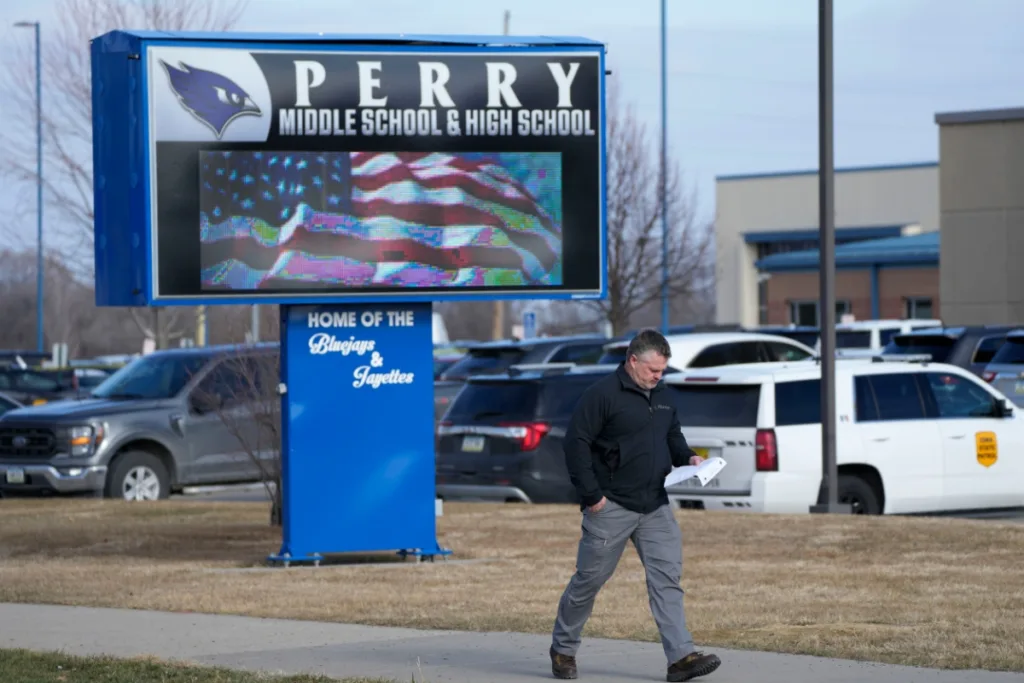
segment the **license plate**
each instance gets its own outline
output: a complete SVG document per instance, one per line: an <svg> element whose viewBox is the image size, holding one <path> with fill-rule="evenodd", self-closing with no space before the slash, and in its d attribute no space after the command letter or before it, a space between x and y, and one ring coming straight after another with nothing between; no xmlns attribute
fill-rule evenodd
<svg viewBox="0 0 1024 683"><path fill-rule="evenodd" d="M25 484L25 473L23 469L17 468L9 468L6 472L6 482L9 484Z"/></svg>
<svg viewBox="0 0 1024 683"><path fill-rule="evenodd" d="M1015 385L1015 393L1018 394L1024 394L1024 382L1018 381Z"/></svg>
<svg viewBox="0 0 1024 683"><path fill-rule="evenodd" d="M465 452L482 452L485 441L483 436L472 435L468 435L463 438L462 449Z"/></svg>

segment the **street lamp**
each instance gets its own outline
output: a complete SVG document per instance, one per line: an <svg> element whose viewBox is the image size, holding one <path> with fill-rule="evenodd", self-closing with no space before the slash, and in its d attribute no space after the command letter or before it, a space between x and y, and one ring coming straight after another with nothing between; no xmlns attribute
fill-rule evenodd
<svg viewBox="0 0 1024 683"><path fill-rule="evenodd" d="M821 374L820 391L822 466L822 479L817 503L809 508L811 513L851 513L851 505L838 503L838 475L836 450L835 353L835 270L834 159L833 138L834 134L833 31L833 0L818 0L818 14L819 154L818 182L819 198L819 310Z"/></svg>
<svg viewBox="0 0 1024 683"><path fill-rule="evenodd" d="M42 98L41 75L41 54L40 25L38 21L32 22L22 21L14 24L15 28L34 28L35 50L36 106L37 166L37 318L36 334L37 338L37 351L42 353L44 340L43 333L44 298L43 231L43 190L42 167L42 125L41 110Z"/></svg>

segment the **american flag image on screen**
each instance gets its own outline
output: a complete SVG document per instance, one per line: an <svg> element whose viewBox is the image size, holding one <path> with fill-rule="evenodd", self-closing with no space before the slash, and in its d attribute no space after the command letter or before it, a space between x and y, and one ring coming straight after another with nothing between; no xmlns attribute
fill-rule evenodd
<svg viewBox="0 0 1024 683"><path fill-rule="evenodd" d="M200 153L200 253L203 289L246 290L295 287L398 287L405 288L483 286L505 287L562 285L562 175L560 153L443 153L208 151Z"/></svg>

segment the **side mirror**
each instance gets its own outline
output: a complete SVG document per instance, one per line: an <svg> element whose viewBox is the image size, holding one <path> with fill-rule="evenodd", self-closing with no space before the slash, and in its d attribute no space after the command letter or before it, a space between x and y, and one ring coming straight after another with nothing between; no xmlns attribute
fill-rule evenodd
<svg viewBox="0 0 1024 683"><path fill-rule="evenodd" d="M1004 399L999 402L999 417L1006 418L1014 416L1014 407L1012 403L1009 399Z"/></svg>

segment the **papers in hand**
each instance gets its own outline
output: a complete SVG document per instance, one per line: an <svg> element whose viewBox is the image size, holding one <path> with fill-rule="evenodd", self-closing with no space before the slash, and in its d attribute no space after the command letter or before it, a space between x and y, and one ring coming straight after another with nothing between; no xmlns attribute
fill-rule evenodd
<svg viewBox="0 0 1024 683"><path fill-rule="evenodd" d="M705 486L710 481L725 467L726 463L724 459L720 457L713 457L706 460L697 466L684 466L675 468L666 476L665 483L666 488L679 484L691 478L697 478L701 486Z"/></svg>

